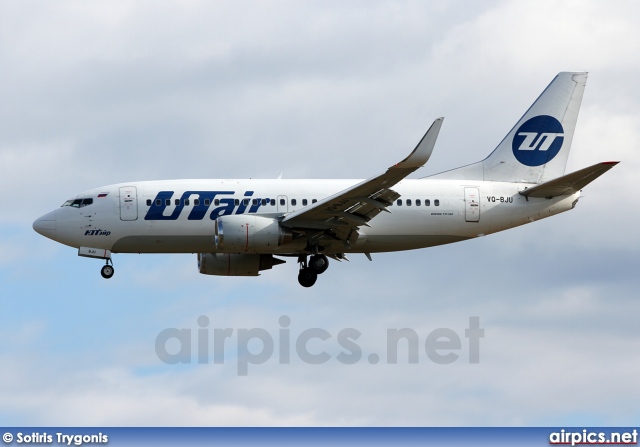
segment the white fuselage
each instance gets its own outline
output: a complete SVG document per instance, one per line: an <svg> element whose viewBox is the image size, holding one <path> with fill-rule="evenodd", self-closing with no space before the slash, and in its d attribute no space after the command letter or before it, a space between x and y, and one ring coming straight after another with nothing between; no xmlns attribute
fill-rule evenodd
<svg viewBox="0 0 640 447"><path fill-rule="evenodd" d="M214 240L214 222L218 216L250 214L278 218L352 186L361 180L278 180L180 180L133 182L102 187L80 194L77 198L93 198L92 204L84 206L64 206L38 219L45 236L73 247L89 247L108 250L117 253L218 253ZM370 227L360 227L358 241L347 247L341 240L325 244L324 253L369 253L416 249L460 241L505 230L572 209L581 193L551 198L526 198L518 193L534 184L479 181L427 179L405 180L393 187L402 197L388 208L390 213L382 213L370 222ZM295 239L290 243L276 247L267 252L273 254L290 254L305 253L306 241Z"/></svg>

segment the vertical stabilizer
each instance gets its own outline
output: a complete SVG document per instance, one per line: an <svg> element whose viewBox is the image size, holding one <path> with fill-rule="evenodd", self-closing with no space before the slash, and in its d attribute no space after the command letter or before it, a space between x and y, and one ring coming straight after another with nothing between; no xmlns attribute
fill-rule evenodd
<svg viewBox="0 0 640 447"><path fill-rule="evenodd" d="M564 175L566 166L588 73L563 72L558 74L497 147L486 159L478 163L436 175L440 178L453 178L513 182L541 183Z"/></svg>

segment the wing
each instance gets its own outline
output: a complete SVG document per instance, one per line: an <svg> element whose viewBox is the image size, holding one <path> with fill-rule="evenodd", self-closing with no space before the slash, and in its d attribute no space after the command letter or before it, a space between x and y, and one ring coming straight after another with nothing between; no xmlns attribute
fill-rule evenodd
<svg viewBox="0 0 640 447"><path fill-rule="evenodd" d="M603 162L572 173L524 190L519 193L526 197L551 198L556 196L572 194L579 191L594 180L619 163L617 162Z"/></svg>
<svg viewBox="0 0 640 447"><path fill-rule="evenodd" d="M319 201L312 205L291 213L282 220L281 224L294 230L299 233L305 233L312 244L314 239L328 237L344 241L346 246L355 241L358 235L357 230L359 226L370 226L369 222L382 211L390 212L386 208L401 196L391 188L427 162L431 155L444 118L437 118L415 148L408 157L388 169L383 173L366 180L338 193Z"/></svg>

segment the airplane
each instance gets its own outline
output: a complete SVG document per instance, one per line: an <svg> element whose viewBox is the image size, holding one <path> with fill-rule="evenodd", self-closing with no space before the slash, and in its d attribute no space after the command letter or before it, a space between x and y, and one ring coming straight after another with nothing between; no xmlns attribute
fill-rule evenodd
<svg viewBox="0 0 640 447"><path fill-rule="evenodd" d="M418 249L468 240L526 224L573 209L579 200L582 188L616 165L616 161L599 163L566 175L565 170L588 73L560 72L487 158L479 162L418 179L405 178L429 161L444 118L436 119L408 157L367 180L297 179L225 179L142 181L109 185L83 192L35 221L32 226L37 233L60 243L78 249L78 256L105 260L100 274L107 279L114 275L112 253L196 253L199 273L209 275L232 276L255 276L294 257L299 264L298 281L304 287L311 287L328 268L330 259L337 261L348 260L347 254L362 253L370 260L373 253Z"/></svg>

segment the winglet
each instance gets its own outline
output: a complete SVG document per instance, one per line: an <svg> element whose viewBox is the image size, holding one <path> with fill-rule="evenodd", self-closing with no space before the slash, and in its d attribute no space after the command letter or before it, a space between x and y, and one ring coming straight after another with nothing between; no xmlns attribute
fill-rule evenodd
<svg viewBox="0 0 640 447"><path fill-rule="evenodd" d="M436 119L415 148L408 157L407 157L395 166L401 168L412 168L416 169L422 167L429 159L433 151L437 137L441 128L444 118L442 117Z"/></svg>

